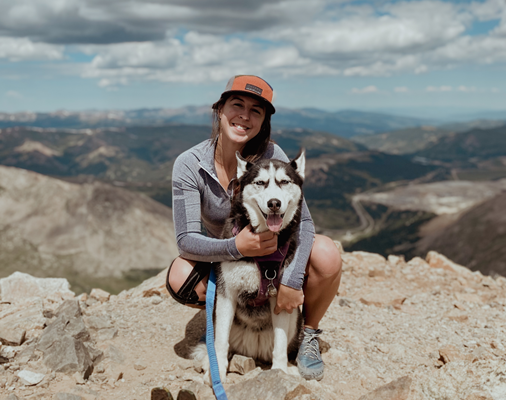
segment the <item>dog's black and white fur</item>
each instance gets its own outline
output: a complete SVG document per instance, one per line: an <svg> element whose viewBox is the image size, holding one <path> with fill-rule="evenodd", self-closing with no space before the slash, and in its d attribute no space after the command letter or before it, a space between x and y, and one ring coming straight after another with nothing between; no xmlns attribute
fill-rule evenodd
<svg viewBox="0 0 506 400"><path fill-rule="evenodd" d="M257 296L260 283L260 274L256 264L252 258L244 258L238 261L223 262L216 267L217 281L217 294L214 318L215 322L215 345L221 380L225 383L229 356L236 353L272 363L272 368L298 374L296 367L288 367L288 353L297 349L302 325L302 316L298 308L291 314L283 311L277 315L273 312L276 302L276 297L271 297L263 306L253 307L248 303ZM253 164L247 162L237 154L237 180L238 188L232 201L230 218L224 227L223 238L233 237L234 224L241 229L251 224L253 231L258 233L271 230L277 231L279 248L289 241L288 251L280 272L292 261L296 247L296 236L301 216L302 194L302 185L304 178L305 156L302 150L300 155L288 163L276 160L261 160ZM199 344L193 353L194 358L202 360L207 377L209 377L209 366L205 344Z"/></svg>

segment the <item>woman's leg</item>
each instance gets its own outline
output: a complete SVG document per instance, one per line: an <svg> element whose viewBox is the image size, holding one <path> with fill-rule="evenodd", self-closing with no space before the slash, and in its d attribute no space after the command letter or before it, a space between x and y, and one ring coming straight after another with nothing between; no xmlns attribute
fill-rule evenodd
<svg viewBox="0 0 506 400"><path fill-rule="evenodd" d="M304 292L304 304L305 326L314 329L318 329L319 323L335 297L339 287L341 277L342 263L340 252L335 243L328 237L321 235L316 235L310 256L307 269L307 278L303 288Z"/></svg>
<svg viewBox="0 0 506 400"><path fill-rule="evenodd" d="M306 271L307 277L304 287L304 308L305 324L302 341L297 356L297 363L300 374L306 379L314 379L319 380L323 378L324 366L320 353L318 337L322 332L318 327L320 322L336 295L340 284L342 262L339 250L335 244L330 238L320 235L316 235Z"/></svg>
<svg viewBox="0 0 506 400"><path fill-rule="evenodd" d="M171 293L176 300L181 301L176 297L196 266L198 262L184 259L178 256L173 262L168 272L167 285L170 285L170 289L173 293ZM194 279L200 279L199 275L204 276L195 286L193 289L189 287L187 289L184 298L187 294L191 294L192 290L198 295L198 301L204 302L206 297L207 284L209 277L209 270L207 273L200 271ZM205 309L205 305L196 305L186 301L184 304L190 307L202 309Z"/></svg>

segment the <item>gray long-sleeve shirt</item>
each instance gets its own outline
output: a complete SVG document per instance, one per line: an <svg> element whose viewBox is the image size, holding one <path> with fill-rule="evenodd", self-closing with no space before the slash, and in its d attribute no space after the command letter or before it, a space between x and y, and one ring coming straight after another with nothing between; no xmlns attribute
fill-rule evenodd
<svg viewBox="0 0 506 400"><path fill-rule="evenodd" d="M183 153L176 159L173 169L172 181L173 193L173 217L178 248L181 257L191 260L198 261L216 262L236 260L242 257L235 244L235 238L225 239L220 238L224 224L230 213L230 201L232 194L232 181L226 191L221 185L217 176L214 164L214 156L215 144L209 139L191 148ZM285 270L281 283L298 290L302 288L305 271L314 240L315 228L305 201L302 209L301 222L297 239L298 246L293 260ZM286 155L276 144L270 143L263 158L270 159L277 159L285 162L289 161ZM205 228L207 235L202 234L201 223Z"/></svg>

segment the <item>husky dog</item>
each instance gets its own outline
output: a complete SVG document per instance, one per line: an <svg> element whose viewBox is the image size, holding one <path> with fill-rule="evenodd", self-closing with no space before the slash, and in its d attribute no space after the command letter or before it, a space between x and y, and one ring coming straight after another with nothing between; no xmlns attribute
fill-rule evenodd
<svg viewBox="0 0 506 400"><path fill-rule="evenodd" d="M270 230L278 235L278 250L273 255L223 262L215 266L217 278L217 294L214 318L215 322L215 345L221 381L225 383L229 356L235 353L272 363L272 367L288 372L288 353L297 350L302 323L301 311L297 308L292 314L283 311L277 315L273 312L276 305L277 287L284 269L292 261L296 246L296 235L301 216L302 188L306 159L302 149L300 155L288 163L276 160L261 160L253 164L246 161L237 152L237 189L232 200L230 216L225 225L223 233L223 238L231 238L251 223L253 232L260 233ZM205 344L199 344L193 353L194 358L202 360L207 377L209 377L209 366ZM298 374L296 367L291 367L289 372Z"/></svg>

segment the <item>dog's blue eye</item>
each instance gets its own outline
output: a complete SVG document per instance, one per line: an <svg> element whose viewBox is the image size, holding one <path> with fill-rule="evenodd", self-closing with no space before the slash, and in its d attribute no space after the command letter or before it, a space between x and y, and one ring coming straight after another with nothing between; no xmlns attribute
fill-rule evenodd
<svg viewBox="0 0 506 400"><path fill-rule="evenodd" d="M285 185L290 183L291 182L287 180L283 180L282 179L281 184Z"/></svg>
<svg viewBox="0 0 506 400"><path fill-rule="evenodd" d="M256 185L260 186L264 186L265 184L265 182L263 181L258 181L257 180Z"/></svg>

